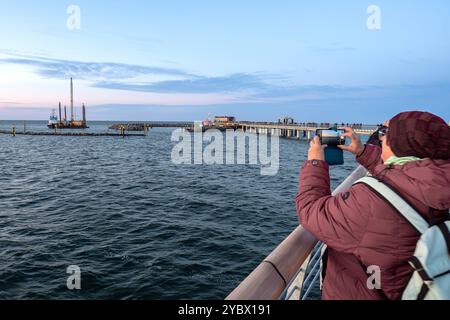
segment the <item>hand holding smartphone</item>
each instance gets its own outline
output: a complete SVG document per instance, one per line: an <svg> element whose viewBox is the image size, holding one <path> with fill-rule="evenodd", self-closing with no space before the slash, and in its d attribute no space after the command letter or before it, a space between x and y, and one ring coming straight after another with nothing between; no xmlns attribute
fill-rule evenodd
<svg viewBox="0 0 450 320"><path fill-rule="evenodd" d="M319 138L322 145L327 145L327 148L325 148L325 161L330 165L340 165L344 164L343 150L337 147L341 145L345 145L345 135L344 137L345 131L343 130L339 130L335 128L328 129L317 129L316 134Z"/></svg>

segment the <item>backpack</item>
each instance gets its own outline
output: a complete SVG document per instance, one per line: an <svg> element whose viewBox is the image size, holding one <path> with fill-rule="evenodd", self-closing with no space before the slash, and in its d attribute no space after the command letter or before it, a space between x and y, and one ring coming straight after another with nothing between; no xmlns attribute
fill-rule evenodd
<svg viewBox="0 0 450 320"><path fill-rule="evenodd" d="M383 182L373 177L364 177L355 183L363 183L388 203L410 223L421 235L420 239L417 243L415 253L408 261L414 270L413 274L402 296L402 300L450 300L450 222L448 220L437 225L430 225L410 204Z"/></svg>

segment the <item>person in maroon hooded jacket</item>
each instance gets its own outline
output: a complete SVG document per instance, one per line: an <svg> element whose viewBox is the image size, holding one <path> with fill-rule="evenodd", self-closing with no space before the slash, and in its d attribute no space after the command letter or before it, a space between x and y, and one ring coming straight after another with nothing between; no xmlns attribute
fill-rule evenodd
<svg viewBox="0 0 450 320"><path fill-rule="evenodd" d="M420 235L393 207L363 184L356 184L346 192L335 196L331 196L329 169L328 165L324 160L324 149L317 136L311 143L308 158L301 170L299 182L299 192L296 198L297 213L301 225L328 246L327 252L326 271L323 284L322 299L400 299L414 270L408 265L408 260L413 254ZM357 161L373 175L388 185L406 200L431 224L436 224L448 219L448 209L450 205L450 127L441 118L426 112L404 112L392 118L380 132L381 148L371 144L363 145L358 137L351 128L345 128L347 137L351 139L350 145L341 147L357 156ZM368 265L380 267L381 290L372 289L367 285L370 274L366 273Z"/></svg>

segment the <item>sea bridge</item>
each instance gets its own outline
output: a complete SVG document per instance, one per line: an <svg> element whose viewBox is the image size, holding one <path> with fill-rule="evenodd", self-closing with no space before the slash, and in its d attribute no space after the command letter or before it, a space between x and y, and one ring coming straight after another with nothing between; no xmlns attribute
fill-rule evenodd
<svg viewBox="0 0 450 320"><path fill-rule="evenodd" d="M273 122L255 122L247 121L233 122L213 123L206 125L200 122L185 122L156 121L152 122L119 123L111 125L108 129L120 131L116 133L112 132L90 132L86 131L80 132L63 132L55 128L52 130L35 132L27 131L25 122L21 131L14 123L10 130L0 130L0 134L45 136L47 135L62 136L119 136L123 137L128 136L146 136L151 129L156 128L181 128L189 131L193 131L197 128L201 128L201 130L216 129L223 131L230 130L241 130L248 133L263 134L291 139L305 139L309 140L313 138L317 129L328 129L332 127L352 127L357 134L362 135L370 135L379 127L376 125L350 124L310 123L297 123L293 122L289 123Z"/></svg>
<svg viewBox="0 0 450 320"><path fill-rule="evenodd" d="M152 122L141 122L123 123L119 123L111 125L108 129L114 130L137 131L145 131L154 128L190 128L194 126L194 122L169 121L156 121Z"/></svg>
<svg viewBox="0 0 450 320"><path fill-rule="evenodd" d="M116 130L135 131L147 131L153 128L183 128L193 132L195 127L201 127L204 131L210 129L218 129L223 131L228 130L242 130L245 132L260 134L264 134L286 138L299 139L311 139L314 135L317 129L328 129L331 127L340 127L344 126L352 127L357 134L364 135L370 135L379 127L376 125L352 124L308 123L299 123L261 122L242 121L238 122L214 123L210 125L204 125L200 122L148 122L126 123L120 123L110 126L110 129Z"/></svg>
<svg viewBox="0 0 450 320"><path fill-rule="evenodd" d="M303 139L301 138L311 139L317 129L328 129L331 127L352 127L357 134L370 136L378 127L377 125L350 124L308 123L290 123L288 124L271 122L239 122L234 125L246 132L251 132L259 134L268 134L273 136L277 135L280 137Z"/></svg>

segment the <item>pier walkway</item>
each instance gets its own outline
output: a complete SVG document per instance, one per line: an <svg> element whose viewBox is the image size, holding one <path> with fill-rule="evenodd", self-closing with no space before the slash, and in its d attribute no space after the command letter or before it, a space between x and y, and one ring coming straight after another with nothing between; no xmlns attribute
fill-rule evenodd
<svg viewBox="0 0 450 320"><path fill-rule="evenodd" d="M109 129L114 130L119 130L124 129L127 131L142 131L154 128L189 128L193 127L193 122L138 122L134 123L121 123L115 124L110 126Z"/></svg>
<svg viewBox="0 0 450 320"><path fill-rule="evenodd" d="M313 138L317 129L327 129L337 125L335 124L297 123L291 123L287 124L276 122L244 122L219 123L209 127L201 127L204 131L210 129L218 129L222 131L229 130L242 130L246 132L258 134L264 134L286 138L295 139L307 139L309 140ZM194 131L194 122L138 122L134 123L123 123L115 124L109 127L110 130L116 130L121 132L82 132L44 131L31 132L26 130L25 125L23 131L13 126L12 130L0 130L0 134L17 135L46 136L106 136L117 137L146 136L149 130L153 128L183 128L189 131ZM350 125L358 135L371 135L378 127L374 125Z"/></svg>
<svg viewBox="0 0 450 320"><path fill-rule="evenodd" d="M246 132L250 132L260 134L278 135L279 137L292 138L299 138L311 139L314 135L317 129L327 129L336 125L337 124L294 123L286 124L275 122L248 122L244 121L241 122L217 123L210 127L203 127L203 130L212 129L218 129L223 131L228 129L233 130L238 130L240 129ZM143 131L155 128L184 128L190 131L194 130L194 122L138 122L136 123L121 123L110 126L109 129L115 130L119 130L123 129L127 131ZM362 135L371 135L378 127L374 125L356 125L348 124L348 126L353 127L356 133ZM339 123L337 126L340 127Z"/></svg>
<svg viewBox="0 0 450 320"><path fill-rule="evenodd" d="M10 135L17 136L15 135L30 136L63 136L86 137L143 137L147 135L142 133L143 134L137 133L131 134L123 132L124 133L116 133L104 132L100 133L92 132L49 132L51 131L43 132L18 131L12 130L0 130L0 134Z"/></svg>
<svg viewBox="0 0 450 320"><path fill-rule="evenodd" d="M260 134L264 134L277 135L280 137L295 138L299 139L304 138L309 139L313 136L317 129L328 129L335 124L320 125L322 124L301 124L297 123L287 124L279 123L245 122L237 122L237 126L241 128L247 132L252 132ZM378 127L374 125L359 125L357 126L353 126L355 132L360 135L371 135ZM338 127L342 126L338 124Z"/></svg>

